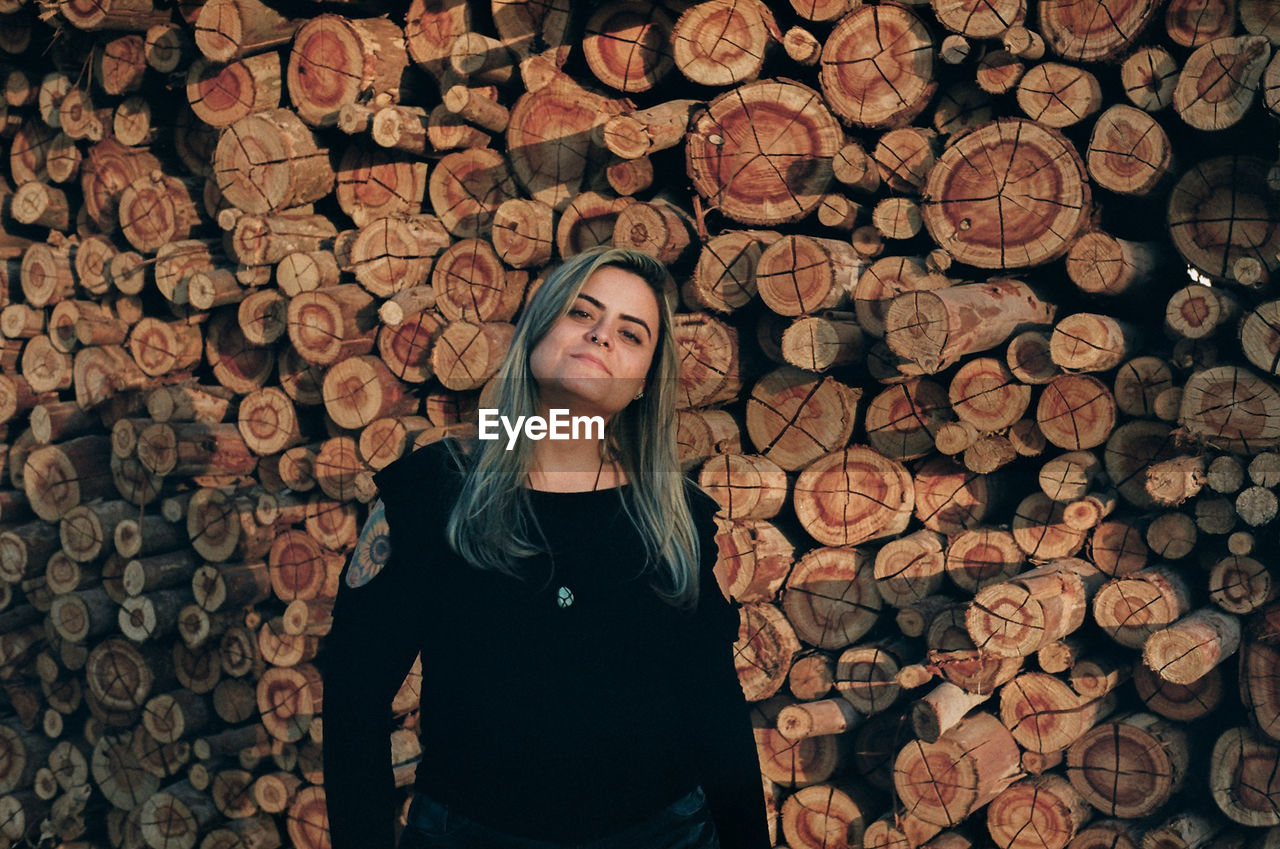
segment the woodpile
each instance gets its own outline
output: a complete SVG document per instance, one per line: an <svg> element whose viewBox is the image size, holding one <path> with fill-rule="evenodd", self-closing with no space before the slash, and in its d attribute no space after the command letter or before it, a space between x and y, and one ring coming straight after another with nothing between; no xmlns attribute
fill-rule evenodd
<svg viewBox="0 0 1280 849"><path fill-rule="evenodd" d="M354 1L303 11L256 0L0 0L0 421L0 845L191 849L328 847L321 756L324 684L316 669L340 573L375 493L371 474L415 447L468 428L544 268L597 243L639 248L667 262L679 286L681 442L685 468L721 501L720 585L743 606L737 665L754 713L772 835L789 849L1280 847L1280 604L1272 568L1280 503L1280 135L1280 16L1270 0L924 0L879 3L724 0L566 4L416 0L392 15ZM395 700L397 784L408 786L417 760L417 671Z"/></svg>

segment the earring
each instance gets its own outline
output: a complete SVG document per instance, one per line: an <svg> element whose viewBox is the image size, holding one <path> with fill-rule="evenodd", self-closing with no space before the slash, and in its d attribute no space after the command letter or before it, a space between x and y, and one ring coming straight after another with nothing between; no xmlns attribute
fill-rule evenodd
<svg viewBox="0 0 1280 849"><path fill-rule="evenodd" d="M637 394L632 397L636 400L640 399L643 395L644 394L643 390Z"/></svg>

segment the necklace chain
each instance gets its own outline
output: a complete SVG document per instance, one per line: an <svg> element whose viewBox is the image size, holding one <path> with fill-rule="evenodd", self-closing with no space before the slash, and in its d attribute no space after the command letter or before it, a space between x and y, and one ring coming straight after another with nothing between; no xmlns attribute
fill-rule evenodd
<svg viewBox="0 0 1280 849"><path fill-rule="evenodd" d="M604 464L604 458L602 454L600 464L598 468L597 473L592 489L594 492L598 487Z"/></svg>
<svg viewBox="0 0 1280 849"><path fill-rule="evenodd" d="M597 474L593 483L592 491L598 490L603 468L605 461L605 457L601 456L600 464L597 471ZM533 485L531 473L527 473L526 478L530 489L532 489Z"/></svg>
<svg viewBox="0 0 1280 849"><path fill-rule="evenodd" d="M555 603L562 611L573 605L575 598L573 591L566 585L562 583L556 591ZM602 474L605 457L602 455L595 480L591 491L596 491ZM554 558L554 554L549 547L547 552L552 568L552 573L554 576L557 570ZM532 486L531 474L527 476ZM560 576L563 582L565 576Z"/></svg>

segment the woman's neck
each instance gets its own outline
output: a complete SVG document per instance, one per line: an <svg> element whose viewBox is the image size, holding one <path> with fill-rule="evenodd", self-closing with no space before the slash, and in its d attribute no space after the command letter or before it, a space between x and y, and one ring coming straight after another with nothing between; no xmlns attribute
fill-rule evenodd
<svg viewBox="0 0 1280 849"><path fill-rule="evenodd" d="M544 440L534 443L532 459L526 485L536 490L569 492L613 488L626 482L626 476L620 463L612 458L602 459L602 444L597 440Z"/></svg>

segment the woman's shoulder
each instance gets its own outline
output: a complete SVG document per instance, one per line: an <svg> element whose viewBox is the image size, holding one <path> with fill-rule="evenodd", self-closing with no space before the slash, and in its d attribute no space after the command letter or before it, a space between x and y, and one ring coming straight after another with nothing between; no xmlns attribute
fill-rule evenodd
<svg viewBox="0 0 1280 849"><path fill-rule="evenodd" d="M715 570L720 554L718 540L720 525L715 516L722 511L720 503L695 482L686 477L685 485L692 517L701 539L700 562L700 584L698 614L704 628L719 642L732 642L737 639L740 622L737 602L729 598L721 585Z"/></svg>
<svg viewBox="0 0 1280 849"><path fill-rule="evenodd" d="M721 506L717 500L703 489L689 477L684 477L686 495L692 515L696 523L712 522L714 515L721 510Z"/></svg>
<svg viewBox="0 0 1280 849"><path fill-rule="evenodd" d="M397 495L403 490L419 494L447 485L461 477L466 455L465 445L450 437L442 439L419 447L395 460L373 475L380 497Z"/></svg>

